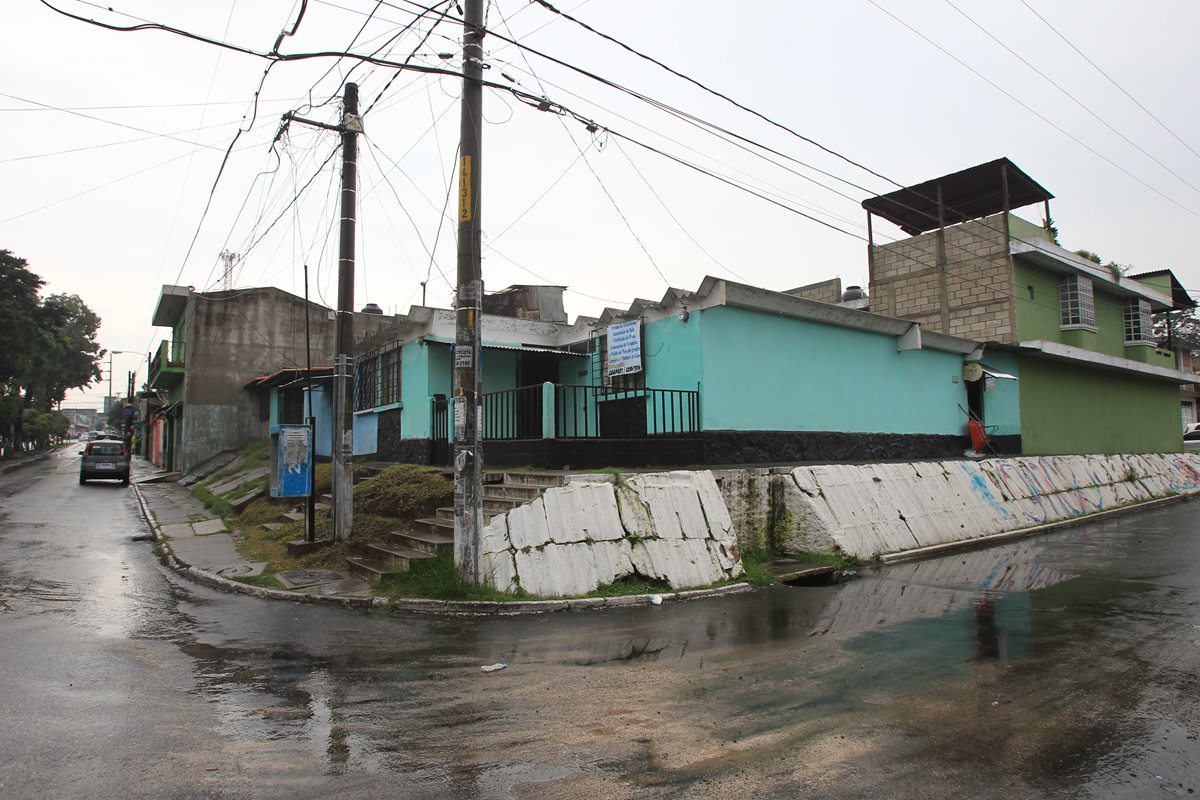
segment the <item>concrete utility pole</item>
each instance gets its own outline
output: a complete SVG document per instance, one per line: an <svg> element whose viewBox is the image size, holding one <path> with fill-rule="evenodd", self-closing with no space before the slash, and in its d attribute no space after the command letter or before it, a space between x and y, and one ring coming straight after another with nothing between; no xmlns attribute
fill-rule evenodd
<svg viewBox="0 0 1200 800"><path fill-rule="evenodd" d="M356 210L356 178L357 134L363 129L358 112L358 86L348 82L344 89L342 136L341 218L340 224L338 295L334 356L334 421L331 451L332 461L333 537L338 540L348 540L351 534L353 519L353 486L352 475L353 441L353 322Z"/></svg>
<svg viewBox="0 0 1200 800"><path fill-rule="evenodd" d="M479 552L482 524L481 470L482 460L479 423L480 385L479 361L480 347L480 322L483 285L481 277L481 166L483 39L483 0L466 0L464 17L463 92L460 135L459 210L456 323L453 396L454 434L455 560L461 579L468 585L479 586L483 581Z"/></svg>
<svg viewBox="0 0 1200 800"><path fill-rule="evenodd" d="M339 242L339 272L333 367L332 484L333 512L333 537L339 540L350 539L353 521L353 492L352 469L353 447L353 322L356 210L356 179L357 135L363 132L362 119L358 112L358 88L356 83L346 83L344 91L342 124L336 126L299 117L289 111L283 115L283 123L275 139L280 137L292 121L339 132L342 138L342 169ZM316 538L311 524L313 499L310 486L305 540L312 542ZM315 418L309 416L308 421L315 435ZM307 265L305 265L305 299L307 304ZM309 363L310 409L311 416L311 363ZM306 339L308 334L306 306Z"/></svg>

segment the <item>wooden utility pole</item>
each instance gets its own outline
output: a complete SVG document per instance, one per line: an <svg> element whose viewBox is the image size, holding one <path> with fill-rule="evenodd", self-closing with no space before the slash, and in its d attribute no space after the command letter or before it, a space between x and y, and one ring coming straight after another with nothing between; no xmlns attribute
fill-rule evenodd
<svg viewBox="0 0 1200 800"><path fill-rule="evenodd" d="M465 0L463 64L464 76L460 136L458 263L453 396L454 437L455 561L461 579L468 585L477 586L482 583L480 544L482 524L481 474L482 458L479 423L480 385L480 322L483 287L481 275L481 146L482 142L483 0Z"/></svg>
<svg viewBox="0 0 1200 800"><path fill-rule="evenodd" d="M331 447L332 472L333 537L337 540L349 540L353 522L353 486L352 475L353 453L353 323L356 211L356 178L357 134L363 130L358 112L358 86L353 83L346 83L343 100L341 202L338 278L338 300L336 318L333 373L334 389L334 421Z"/></svg>

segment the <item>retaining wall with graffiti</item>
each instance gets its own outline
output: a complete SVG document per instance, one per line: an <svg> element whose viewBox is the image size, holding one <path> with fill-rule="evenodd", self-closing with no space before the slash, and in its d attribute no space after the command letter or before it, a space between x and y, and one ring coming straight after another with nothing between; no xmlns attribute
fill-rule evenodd
<svg viewBox="0 0 1200 800"><path fill-rule="evenodd" d="M787 552L840 551L863 559L967 540L1075 518L1151 500L1200 491L1200 454L1163 454L1022 457L981 461L949 461L865 465L823 465L784 469L730 470L716 473L740 546Z"/></svg>

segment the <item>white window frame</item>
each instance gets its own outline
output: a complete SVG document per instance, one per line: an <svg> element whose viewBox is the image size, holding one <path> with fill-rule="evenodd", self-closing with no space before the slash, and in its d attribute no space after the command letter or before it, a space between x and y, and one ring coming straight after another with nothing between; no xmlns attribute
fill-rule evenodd
<svg viewBox="0 0 1200 800"><path fill-rule="evenodd" d="M1091 279L1077 274L1065 274L1060 279L1060 328L1064 330L1081 329L1096 331L1094 293Z"/></svg>
<svg viewBox="0 0 1200 800"><path fill-rule="evenodd" d="M1128 298L1123 305L1124 341L1127 346L1136 345L1157 345L1153 333L1153 324L1151 308L1149 301L1139 298Z"/></svg>

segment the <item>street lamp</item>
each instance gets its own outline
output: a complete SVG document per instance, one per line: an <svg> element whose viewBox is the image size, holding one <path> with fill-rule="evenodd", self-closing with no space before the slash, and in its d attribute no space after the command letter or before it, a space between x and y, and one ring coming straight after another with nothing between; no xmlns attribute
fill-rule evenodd
<svg viewBox="0 0 1200 800"><path fill-rule="evenodd" d="M108 390L108 394L107 394L109 406L105 413L111 412L112 400L112 386L113 364L113 356L117 354L126 354L134 351L109 350Z"/></svg>

